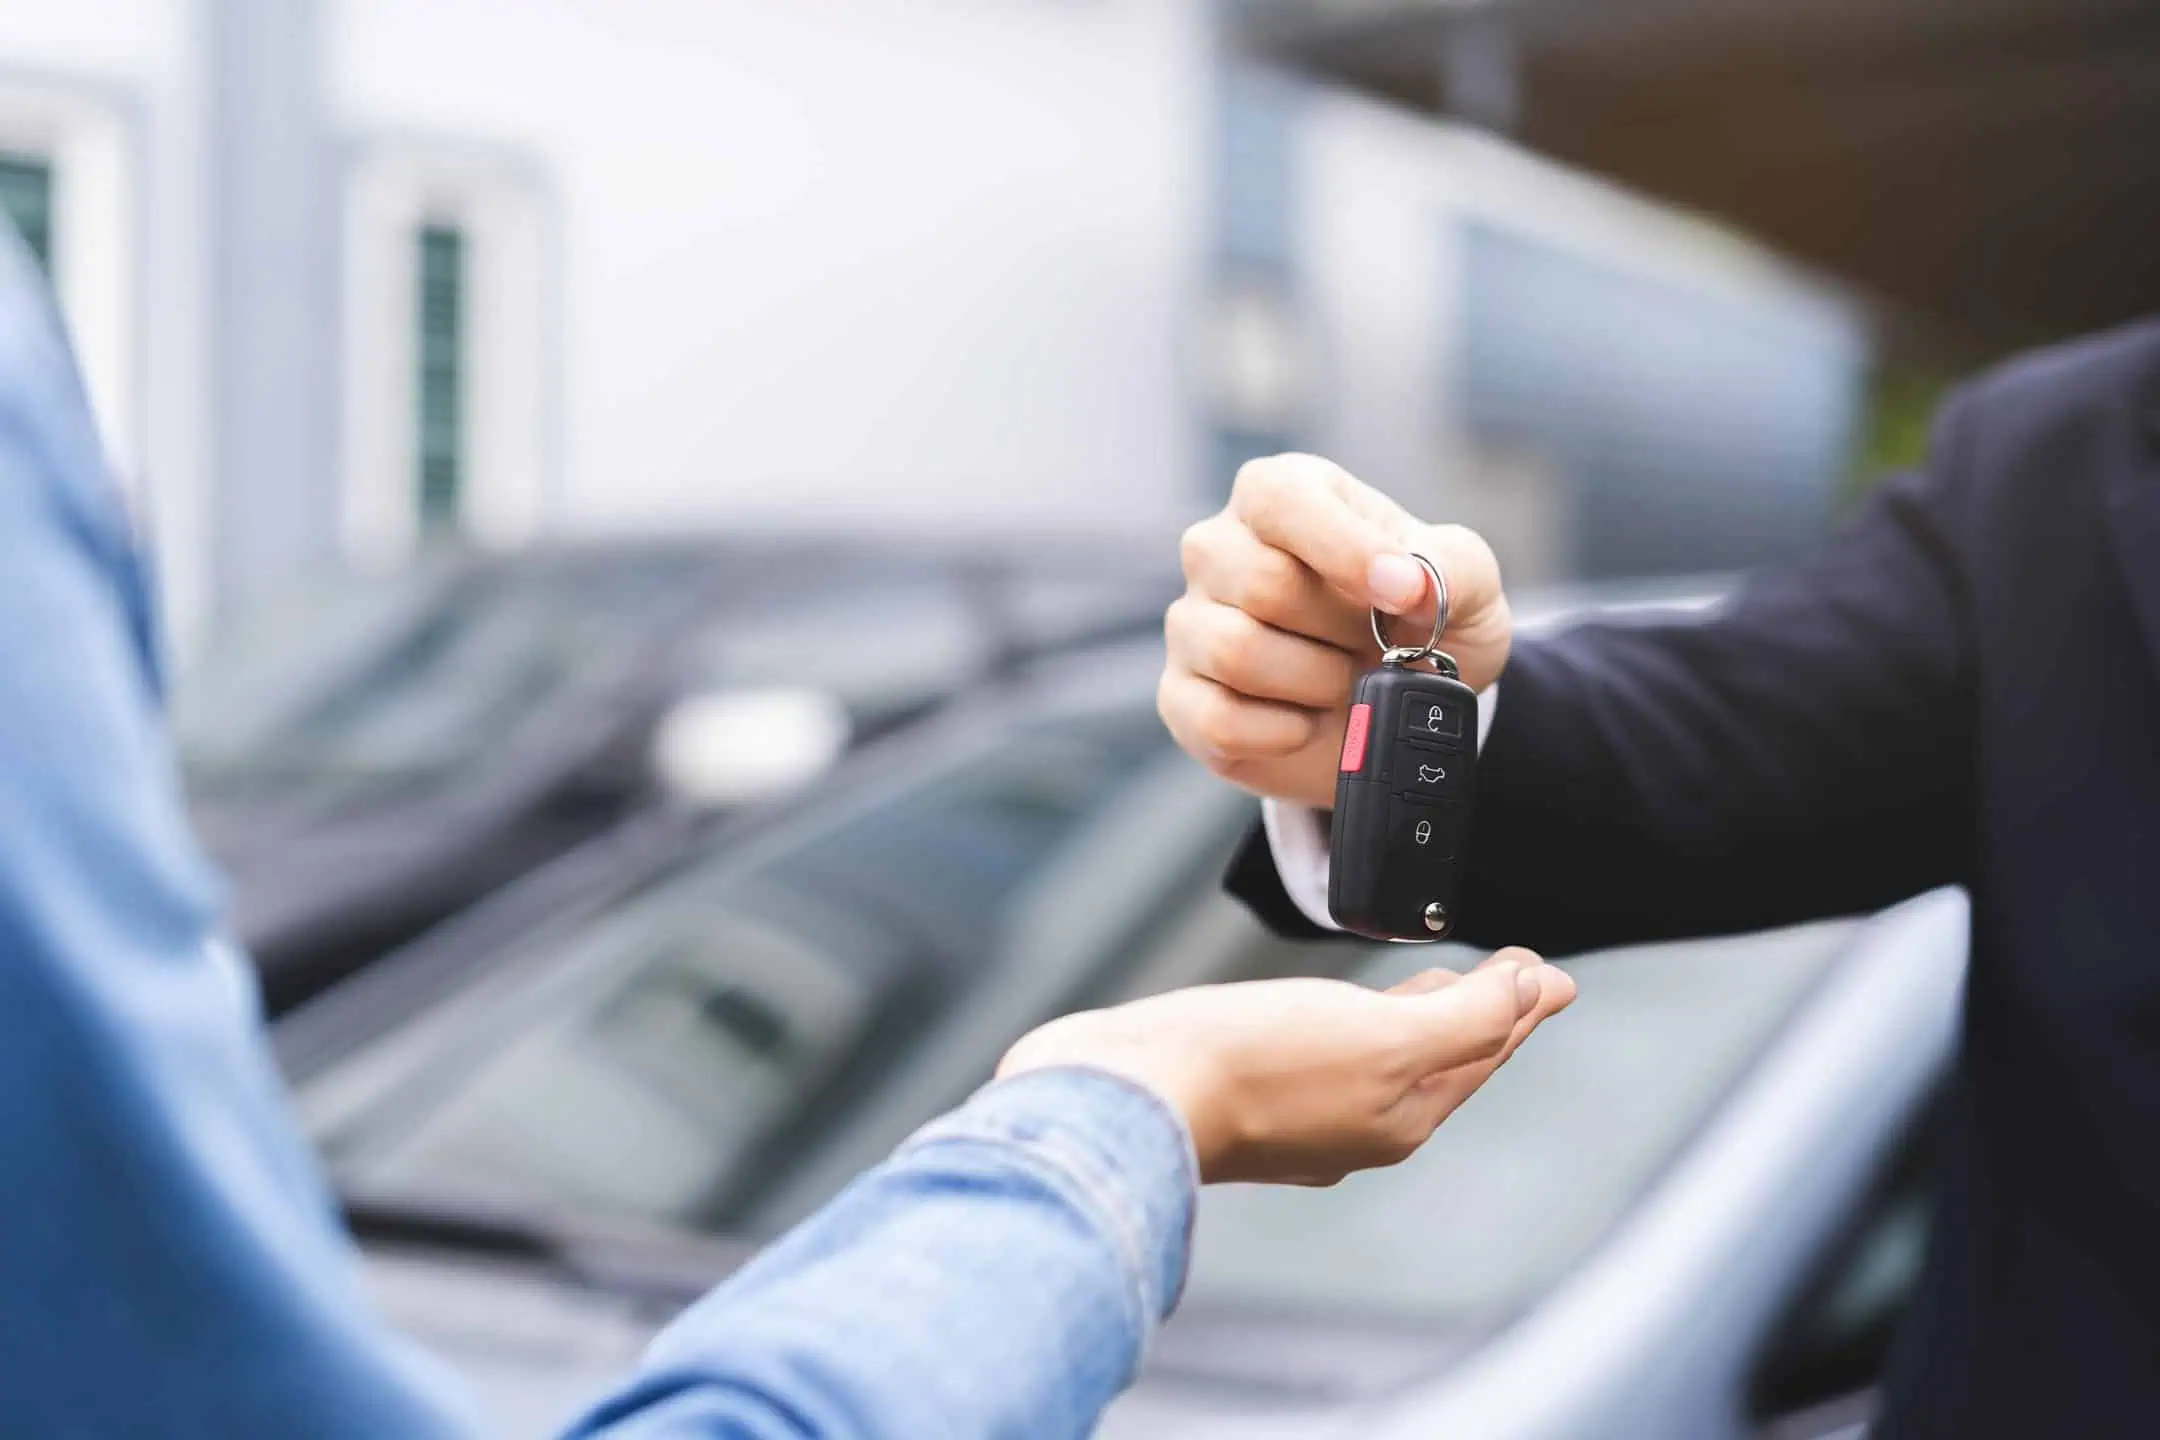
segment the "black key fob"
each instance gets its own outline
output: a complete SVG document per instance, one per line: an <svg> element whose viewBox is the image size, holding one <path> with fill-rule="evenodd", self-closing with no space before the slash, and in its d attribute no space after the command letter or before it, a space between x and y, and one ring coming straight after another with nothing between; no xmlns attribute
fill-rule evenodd
<svg viewBox="0 0 2160 1440"><path fill-rule="evenodd" d="M1446 582L1432 563L1415 556L1431 574L1439 604L1431 639L1422 647L1390 648L1376 612L1373 629L1383 648L1383 665L1361 677L1354 693L1341 756L1332 824L1329 905L1334 920L1347 931L1382 940L1442 939L1454 929L1459 881L1469 833L1477 754L1478 706L1476 693L1458 679L1454 660L1436 649L1448 612ZM1439 671L1410 668L1430 655Z"/></svg>
<svg viewBox="0 0 2160 1440"><path fill-rule="evenodd" d="M1477 699L1475 692L1453 677L1388 663L1362 677L1354 694L1339 770L1332 827L1329 905L1334 920L1347 930L1373 938L1430 940L1445 937L1454 926L1460 870L1468 837L1476 765Z"/></svg>

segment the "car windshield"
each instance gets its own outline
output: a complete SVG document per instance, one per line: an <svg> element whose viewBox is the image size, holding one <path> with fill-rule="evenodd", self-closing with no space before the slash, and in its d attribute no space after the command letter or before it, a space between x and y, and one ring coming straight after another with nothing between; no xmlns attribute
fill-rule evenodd
<svg viewBox="0 0 2160 1440"><path fill-rule="evenodd" d="M728 846L526 959L488 970L482 984L318 1073L302 1086L303 1109L348 1195L507 1204L723 1231L760 1228L752 1216L773 1179L796 1171L821 1138L861 1121L861 1100L890 1093L913 1063L953 1059L948 1033L1006 1005L1030 1020L1086 1000L1096 970L1122 954L1162 907L1210 878L1162 863L1216 865L1245 817L1242 805L1213 804L1212 844L1191 843L1192 794L1220 790L1174 751L1149 710L1132 709L1006 726L887 781L858 766L856 790L744 853ZM971 1048L932 1109L979 1084L994 1057Z"/></svg>
<svg viewBox="0 0 2160 1440"><path fill-rule="evenodd" d="M994 725L881 779L881 751L866 752L833 797L776 834L718 852L560 940L477 970L485 980L305 1079L302 1105L346 1193L381 1202L484 1202L758 1238L776 1233L823 1203L929 1117L965 1098L1015 1036L1059 1012L1183 984L1301 971L1385 985L1426 964L1473 961L1462 949L1283 942L1265 934L1216 889L1223 862L1252 817L1251 803L1176 754L1148 711ZM1671 1162L1844 949L1850 926L1828 923L1760 935L1635 948L1575 960L1583 996L1545 1042L1527 1049L1411 1163L1321 1191L1226 1187L1205 1194L1184 1320L1204 1327L1211 1315L1367 1315L1456 1330L1498 1323L1579 1261Z"/></svg>
<svg viewBox="0 0 2160 1440"><path fill-rule="evenodd" d="M1411 1160L1391 1170L1358 1175L1327 1191L1227 1185L1203 1193L1186 1304L1188 1312L1356 1313L1452 1326L1492 1324L1529 1301L1585 1254L1667 1165L1840 953L1852 926L1835 922L1755 935L1603 952L1571 963L1581 987L1577 1004L1515 1058ZM1373 951L1355 977L1374 985L1389 985L1432 962L1412 946Z"/></svg>
<svg viewBox="0 0 2160 1440"><path fill-rule="evenodd" d="M259 617L182 686L175 721L183 762L199 791L311 781L379 783L433 779L485 761L539 714L548 698L573 685L602 683L694 601L701 583L701 567L679 557L639 556L634 563L497 564L413 571L371 580L355 579L285 601Z"/></svg>

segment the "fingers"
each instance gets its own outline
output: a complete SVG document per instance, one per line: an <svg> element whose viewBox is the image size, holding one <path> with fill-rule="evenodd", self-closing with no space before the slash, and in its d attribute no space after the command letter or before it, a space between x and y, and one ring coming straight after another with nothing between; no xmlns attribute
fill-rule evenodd
<svg viewBox="0 0 2160 1440"><path fill-rule="evenodd" d="M1416 1073L1422 1075L1492 1059L1505 1049L1519 1020L1534 1010L1542 992L1539 984L1517 961L1483 966L1452 983L1403 997L1396 1003L1408 1022L1407 1044Z"/></svg>
<svg viewBox="0 0 2160 1440"><path fill-rule="evenodd" d="M1540 964L1525 972L1533 977L1538 987L1537 995L1527 1010L1517 1021L1505 1045L1492 1062L1495 1068L1505 1063L1538 1026L1573 1002L1576 992L1574 981L1563 971L1551 965Z"/></svg>
<svg viewBox="0 0 2160 1440"><path fill-rule="evenodd" d="M1437 566L1449 586L1450 610L1445 643L1468 684L1481 689L1502 673L1513 632L1493 553L1474 533L1455 526L1423 527L1392 501L1331 463L1312 456L1284 454L1242 468L1227 508L1187 529L1181 550L1189 591L1164 617L1169 655L1157 701L1162 718L1181 746L1226 780L1263 795L1323 808L1333 801L1336 766L1357 674L1375 659L1369 607L1376 603L1399 615L1392 639L1420 644L1428 637L1437 598L1426 571L1409 557L1422 554Z"/></svg>
<svg viewBox="0 0 2160 1440"><path fill-rule="evenodd" d="M1416 552L1432 562L1446 579L1450 603L1448 634L1458 640L1492 642L1508 622L1498 563L1487 543L1473 531L1457 525L1421 526L1391 501L1331 463L1313 456L1283 455L1247 463L1239 472L1226 517L1243 526L1260 544L1298 562L1355 607L1369 605L1406 618L1404 640L1423 640L1408 630L1431 622L1437 599L1425 570L1409 557ZM1339 617L1324 637L1358 650L1363 638L1343 633ZM1300 628L1283 620L1269 620L1286 628ZM1231 596L1215 596L1237 605Z"/></svg>
<svg viewBox="0 0 2160 1440"><path fill-rule="evenodd" d="M1349 600L1360 605L1378 603L1371 586L1373 561L1384 555L1401 556L1408 537L1344 500L1345 489L1357 483L1331 463L1313 456L1285 455L1248 463L1240 470L1232 491L1230 511L1260 542L1296 558Z"/></svg>
<svg viewBox="0 0 2160 1440"><path fill-rule="evenodd" d="M1436 603L1430 577L1411 555L1421 555L1434 563L1446 581L1449 600L1449 636L1479 627L1503 596L1498 562L1486 541L1475 532L1459 525L1419 526L1399 553L1377 556L1373 562L1373 604L1405 619L1402 628L1405 639L1422 640L1422 634L1410 634L1416 625L1430 626Z"/></svg>
<svg viewBox="0 0 2160 1440"><path fill-rule="evenodd" d="M1537 985L1537 997L1516 1021L1503 1047L1495 1055L1471 1064L1429 1073L1416 1086L1434 1126L1479 1088L1509 1058L1541 1023L1572 1003L1576 994L1575 982L1564 971L1541 962L1529 952L1515 949L1497 953L1478 968L1514 964L1526 955L1532 962L1522 971Z"/></svg>
<svg viewBox="0 0 2160 1440"><path fill-rule="evenodd" d="M1573 1003L1578 993L1578 987L1570 974L1554 965L1540 964L1535 972L1540 985L1540 996L1532 1011L1533 1019L1541 1020L1559 1012Z"/></svg>
<svg viewBox="0 0 2160 1440"><path fill-rule="evenodd" d="M1291 553L1265 544L1231 513L1224 512L1197 523L1186 531L1180 546L1183 570L1194 594L1234 608L1275 629L1307 637L1361 657L1370 655L1372 645L1366 608L1340 593Z"/></svg>
<svg viewBox="0 0 2160 1440"><path fill-rule="evenodd" d="M1517 1020L1506 1043L1492 1061L1494 1068L1504 1062L1540 1023L1571 1003L1575 994L1574 982L1566 973L1545 963L1536 953L1521 947L1507 947L1495 952L1480 963L1472 973L1490 968L1517 967L1537 987Z"/></svg>
<svg viewBox="0 0 2160 1440"><path fill-rule="evenodd" d="M1571 1004L1576 994L1575 981L1564 971L1546 963L1536 953L1521 947L1508 947L1494 953L1477 967L1478 971L1509 966L1517 967L1538 986L1522 1018L1533 1023L1548 1017Z"/></svg>
<svg viewBox="0 0 2160 1440"><path fill-rule="evenodd" d="M1165 637L1171 663L1245 696L1319 709L1330 709L1346 704L1356 680L1357 664L1346 651L1268 625L1242 609L1190 594L1174 603L1165 614Z"/></svg>
<svg viewBox="0 0 2160 1440"><path fill-rule="evenodd" d="M1158 712L1172 735L1187 752L1218 762L1263 760L1293 755L1315 740L1320 720L1312 711L1294 706L1248 698L1219 683L1175 666L1167 667L1158 688Z"/></svg>

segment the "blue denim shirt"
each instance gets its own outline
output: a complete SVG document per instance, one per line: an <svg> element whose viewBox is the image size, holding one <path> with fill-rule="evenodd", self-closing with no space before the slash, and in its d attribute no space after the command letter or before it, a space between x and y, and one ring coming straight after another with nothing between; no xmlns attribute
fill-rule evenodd
<svg viewBox="0 0 2160 1440"><path fill-rule="evenodd" d="M160 717L151 597L62 337L27 254L0 225L0 877L0 1433L293 1438L459 1436L482 1428L454 1387L370 1315L329 1192L290 1118L262 1039L251 988L218 940L218 890L188 831ZM1082 1436L1122 1385L1181 1286L1196 1181L1181 1122L1152 1096L1099 1073L1055 1070L996 1085L932 1126L669 1327L617 1394L599 1399L576 1433L589 1436Z"/></svg>

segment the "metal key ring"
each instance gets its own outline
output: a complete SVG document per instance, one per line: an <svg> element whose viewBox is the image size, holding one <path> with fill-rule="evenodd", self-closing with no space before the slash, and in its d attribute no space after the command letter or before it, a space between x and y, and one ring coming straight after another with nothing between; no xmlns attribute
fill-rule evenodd
<svg viewBox="0 0 2160 1440"><path fill-rule="evenodd" d="M1410 557L1423 567L1433 580L1436 599L1436 612L1428 640L1420 647L1392 646L1386 635L1384 613L1375 606L1370 612L1372 634L1383 653L1383 664L1408 665L1429 657L1438 657L1451 672L1455 667L1453 660L1438 649L1448 622L1450 610L1450 594L1444 575L1436 564L1424 555L1411 552Z"/></svg>

